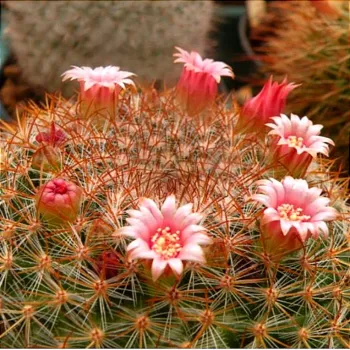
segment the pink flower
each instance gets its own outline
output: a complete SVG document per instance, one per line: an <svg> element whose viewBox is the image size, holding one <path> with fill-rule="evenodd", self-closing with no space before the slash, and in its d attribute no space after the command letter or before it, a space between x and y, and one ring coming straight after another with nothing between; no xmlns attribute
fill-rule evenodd
<svg viewBox="0 0 350 350"><path fill-rule="evenodd" d="M255 132L264 130L265 124L269 122L272 117L280 115L283 111L285 107L287 96L292 90L298 86L293 83L287 84L286 78L281 84L272 81L272 77L266 82L260 93L246 102L241 110L237 125L236 126L237 131L242 132Z"/></svg>
<svg viewBox="0 0 350 350"><path fill-rule="evenodd" d="M60 224L74 221L78 215L82 198L82 189L76 185L61 178L57 178L49 181L40 188L36 196L36 206L39 213L49 222L53 224Z"/></svg>
<svg viewBox="0 0 350 350"><path fill-rule="evenodd" d="M149 199L143 199L139 206L140 210L129 210L128 213L131 217L126 220L130 225L123 228L121 232L124 235L129 236L136 239L127 247L130 260L137 259L152 259L152 274L153 280L157 280L166 269L168 265L176 276L180 276L183 271L183 261L205 262L204 254L200 245L211 243L211 239L203 233L206 229L198 224L202 217L200 213L192 213L192 203L176 208L175 197L172 195L167 197L160 210L153 200Z"/></svg>
<svg viewBox="0 0 350 350"><path fill-rule="evenodd" d="M318 153L328 156L329 148L328 144L334 145L333 141L328 138L320 136L320 130L324 127L321 125L313 125L312 121L305 116L301 119L296 115L292 114L290 119L285 115L281 113L281 117L272 117L273 123L265 124L272 129L268 134L274 136L273 145L274 152L273 154L273 158L282 164L289 172L293 177L302 177L305 173L313 158L316 158Z"/></svg>
<svg viewBox="0 0 350 350"><path fill-rule="evenodd" d="M173 55L178 58L173 62L178 63L184 63L184 66L182 74L176 88L177 96L180 102L191 116L199 113L214 102L218 91L218 85L220 82L222 76L235 77L230 67L226 64L222 62L216 62L211 59L202 59L198 53L193 51L190 53L178 47L175 48L180 52Z"/></svg>
<svg viewBox="0 0 350 350"><path fill-rule="evenodd" d="M125 85L134 85L134 82L129 77L133 76L133 73L124 71L120 71L120 68L115 66L99 67L93 69L89 67L80 67L72 66L72 69L68 70L62 74L63 78L62 81L71 80L78 80L80 83L80 88L81 98L84 103L84 107L86 110L90 108L92 112L97 111L105 108L111 115L115 115L115 105L119 94L122 89L125 89Z"/></svg>
<svg viewBox="0 0 350 350"><path fill-rule="evenodd" d="M307 182L301 179L297 179L287 176L280 182L274 179L262 180L258 182L260 193L253 196L253 199L263 204L267 207L260 222L261 225L262 237L265 249L272 254L274 259L278 260L284 255L292 251L302 248L305 242L311 237L317 239L321 233L324 237L328 237L328 228L325 222L336 219L338 214L334 208L328 207L330 199L320 196L322 190L318 188L309 188Z"/></svg>

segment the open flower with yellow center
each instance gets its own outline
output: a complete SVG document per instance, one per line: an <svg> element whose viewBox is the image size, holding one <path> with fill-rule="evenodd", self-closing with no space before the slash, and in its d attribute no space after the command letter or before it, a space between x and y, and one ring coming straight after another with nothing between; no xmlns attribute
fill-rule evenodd
<svg viewBox="0 0 350 350"><path fill-rule="evenodd" d="M285 254L303 247L304 243L310 238L316 239L321 233L324 237L328 237L328 228L326 222L336 219L338 212L333 208L328 206L330 199L325 197L320 196L322 190L318 188L309 188L307 182L301 179L297 179L287 176L280 182L274 179L262 180L258 182L260 193L253 196L253 199L263 204L267 207L264 212L261 222L262 237L265 249L274 255L277 260Z"/></svg>
<svg viewBox="0 0 350 350"><path fill-rule="evenodd" d="M126 219L130 225L122 228L121 233L135 239L127 248L130 259L152 259L152 274L153 280L157 280L169 266L176 276L180 276L183 271L183 261L192 261L204 263L205 259L201 245L211 244L211 240L204 232L206 231L204 227L197 224L203 219L201 214L192 212L192 204L187 204L178 208L176 205L175 197L172 195L167 197L160 209L153 200L144 198L140 203L139 210L128 210L130 217Z"/></svg>
<svg viewBox="0 0 350 350"><path fill-rule="evenodd" d="M266 125L272 129L268 134L274 137L272 150L274 149L273 158L283 165L289 173L291 175L295 177L303 177L313 158L316 158L319 153L328 156L329 150L329 144L334 145L333 141L328 138L320 136L320 130L324 127L321 125L313 125L312 121L305 116L301 119L297 115L291 114L291 119L282 113L281 116L270 118L275 122L266 124Z"/></svg>

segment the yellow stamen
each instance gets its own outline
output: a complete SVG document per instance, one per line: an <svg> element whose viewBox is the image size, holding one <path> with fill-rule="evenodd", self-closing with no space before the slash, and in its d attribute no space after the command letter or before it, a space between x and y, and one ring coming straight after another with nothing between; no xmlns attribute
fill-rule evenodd
<svg viewBox="0 0 350 350"><path fill-rule="evenodd" d="M169 259L177 256L180 251L182 247L181 244L178 243L180 239L180 231L171 232L170 227L165 227L164 229L160 228L157 229L156 232L151 239L153 243L152 249L161 256L165 259Z"/></svg>
<svg viewBox="0 0 350 350"><path fill-rule="evenodd" d="M294 147L301 148L303 145L303 138L301 137L293 136L289 136L288 139L288 146L290 147Z"/></svg>
<svg viewBox="0 0 350 350"><path fill-rule="evenodd" d="M309 220L311 216L306 215L302 215L303 208L299 208L295 209L293 204L283 204L277 208L281 217L282 218L288 221L298 221Z"/></svg>

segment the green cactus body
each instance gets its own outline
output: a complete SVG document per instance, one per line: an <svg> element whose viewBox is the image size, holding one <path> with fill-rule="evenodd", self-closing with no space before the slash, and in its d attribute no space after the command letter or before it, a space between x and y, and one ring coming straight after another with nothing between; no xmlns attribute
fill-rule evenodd
<svg viewBox="0 0 350 350"><path fill-rule="evenodd" d="M235 133L236 111L219 100L209 114L217 116L210 121L201 117L189 118L177 107L172 91L159 95L145 91L138 94L125 93L119 102L116 119L97 129L89 119L80 118L76 104L54 97L42 108L32 105L25 114L18 130L5 126L1 134L0 213L0 346L13 348L22 347L124 348L165 347L196 348L279 347L344 348L349 346L349 209L346 203L346 183L330 171L324 158L315 161L306 176L311 185L322 188L340 213L339 219L328 224L330 232L328 239L308 240L303 249L289 255L276 264L262 249L258 224L262 207L250 199L256 189L256 180L275 176L274 169L268 162L269 144L251 134L241 135ZM127 209L135 209L140 198L147 197L160 204L168 194L174 194L179 204L194 203L193 210L205 214L202 223L214 244L204 248L206 263L186 262L182 276L163 276L153 283L146 260L129 260L125 249L130 240L119 233L126 224ZM77 219L68 226L48 226L36 211L35 199L41 184L58 177L67 179L82 188L83 198ZM49 130L53 120L65 134L65 143L60 145L61 163L59 167L31 168L31 159L40 145L34 140L39 131Z"/></svg>

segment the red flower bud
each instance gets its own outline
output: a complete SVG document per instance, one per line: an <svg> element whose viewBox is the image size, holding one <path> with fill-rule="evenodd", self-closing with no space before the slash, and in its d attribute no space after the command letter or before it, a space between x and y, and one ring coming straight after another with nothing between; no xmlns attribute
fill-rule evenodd
<svg viewBox="0 0 350 350"><path fill-rule="evenodd" d="M60 178L54 179L48 182L40 188L38 193L36 196L36 206L38 211L42 216L45 219L52 224L62 224L75 221L78 215L82 198L82 189L76 185L63 179Z"/></svg>
<svg viewBox="0 0 350 350"><path fill-rule="evenodd" d="M272 81L272 76L269 80L264 86L258 95L248 100L244 105L241 111L238 122L236 126L237 131L242 132L256 132L265 129L265 124L271 121L271 118L275 116L279 116L283 111L285 107L287 96L292 90L298 86L292 83L288 85L286 79L280 84Z"/></svg>

